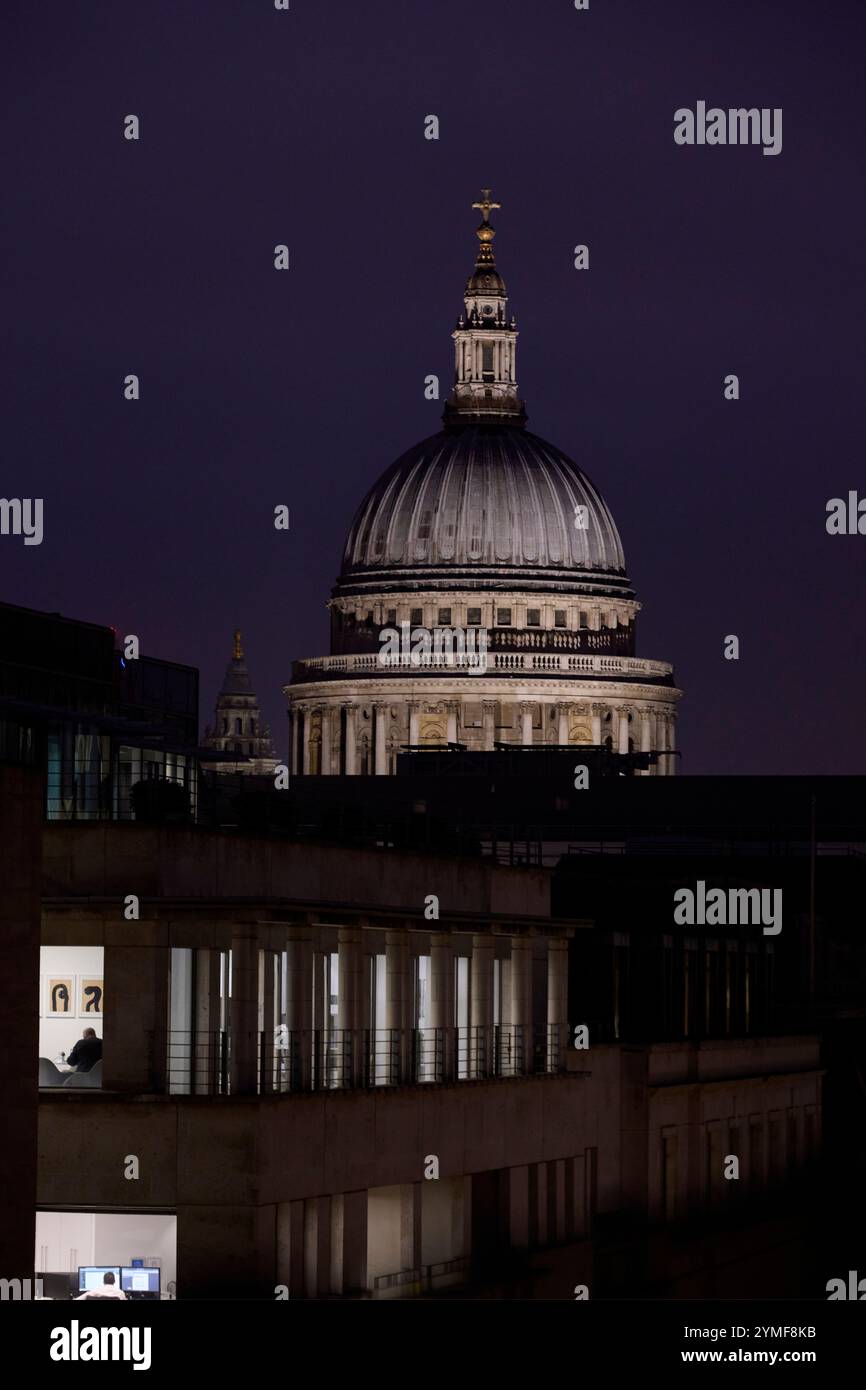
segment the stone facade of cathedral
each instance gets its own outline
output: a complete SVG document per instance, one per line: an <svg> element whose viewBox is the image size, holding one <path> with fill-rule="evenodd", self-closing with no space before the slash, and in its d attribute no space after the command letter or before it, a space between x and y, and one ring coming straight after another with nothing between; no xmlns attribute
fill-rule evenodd
<svg viewBox="0 0 866 1390"><path fill-rule="evenodd" d="M222 772L237 772L247 774L272 774L277 764L277 756L268 726L263 720L258 698L253 690L241 643L241 632L234 633L234 649L217 699L213 726L205 729L203 746L227 754L235 753L239 755L237 763L223 758L212 765ZM203 766L208 767L207 759L203 759Z"/></svg>
<svg viewBox="0 0 866 1390"><path fill-rule="evenodd" d="M606 502L583 471L559 449L528 431L516 380L516 322L509 316L505 284L495 264L489 190L482 195L477 257L454 332L455 376L441 431L410 449L375 482L356 513L345 545L341 571L330 600L331 655L295 661L288 696L292 774L346 775L393 772L401 748L455 745L489 751L498 743L605 746L616 753L656 753L643 775L672 775L676 764L677 689L670 663L635 656L636 620L640 607L628 578L620 537Z"/></svg>

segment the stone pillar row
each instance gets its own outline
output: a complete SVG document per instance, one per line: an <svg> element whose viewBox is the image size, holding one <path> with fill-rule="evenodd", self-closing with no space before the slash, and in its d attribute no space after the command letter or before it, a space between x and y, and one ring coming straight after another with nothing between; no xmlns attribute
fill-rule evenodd
<svg viewBox="0 0 866 1390"><path fill-rule="evenodd" d="M568 745L569 713L575 708L590 716L592 744L601 744L603 737L603 717L610 713L610 732L615 751L627 754L630 740L642 752L656 751L663 755L656 767L644 775L673 775L676 769L675 746L676 713L634 705L612 705L602 702L557 701L553 705L557 720L557 744ZM309 775L312 765L310 731L312 714L321 713L321 744L319 770L322 775L357 775L358 707L354 702L340 707L345 714L345 729L343 733L341 710L334 706L296 705L292 719L292 771ZM389 752L390 700L374 700L371 732L374 774L387 775L390 770ZM519 742L523 747L535 744L533 718L538 701L522 700L517 705L520 720ZM482 748L492 752L496 737L496 700L482 699ZM459 742L460 699L446 699L446 742ZM408 714L408 742L416 746L420 741L420 701L411 700L404 703ZM335 733L342 741L342 757L334 748ZM552 707L541 703L544 714Z"/></svg>
<svg viewBox="0 0 866 1390"><path fill-rule="evenodd" d="M342 926L337 929L338 1013L333 1020L327 1009L328 952L316 948L314 927L288 929L284 1008L286 1025L285 1058L279 1059L271 1044L281 1015L279 950L260 947L256 924L237 925L231 941L232 989L229 1016L231 1094L255 1094L260 1086L308 1090L314 1082L342 1088L365 1084L367 1030L376 1027L376 1082L386 1084L453 1079L458 1074L455 1008L455 947L452 935L437 931L430 934L428 1010L418 1058L419 1074L413 1073L413 1031L415 1027L415 961L407 928L385 931L385 1014L371 1019L371 970L361 926ZM496 938L491 932L472 936L469 970L469 1029L460 1029L460 1076L480 1078L492 1074L497 1022L503 1056L518 1075L546 1048L551 1071L561 1059L568 1012L568 942L552 937L548 942L546 1018L533 1019L533 941L525 936L512 936L509 956L500 959L498 998L494 998ZM211 973L219 966L214 952L205 952L200 970ZM195 1089L203 1093L216 1089L215 1079L200 1075Z"/></svg>

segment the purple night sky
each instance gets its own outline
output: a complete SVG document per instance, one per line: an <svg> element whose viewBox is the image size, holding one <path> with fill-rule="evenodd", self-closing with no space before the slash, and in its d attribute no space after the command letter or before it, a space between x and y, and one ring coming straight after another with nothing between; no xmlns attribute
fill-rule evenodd
<svg viewBox="0 0 866 1390"><path fill-rule="evenodd" d="M373 480L410 444L438 430L442 403L423 400L424 375L438 373L445 392L452 376L451 332L473 262L479 188L493 187L498 260L519 325L518 378L533 430L571 455L604 494L618 525L639 599L638 654L673 661L684 694L678 737L684 773L866 773L866 745L858 731L866 679L863 614L866 538L826 534L826 501L866 487L863 457L864 10L862 0L596 0L581 14L570 0L294 1L286 14L268 0L6 1L1 20L5 216L2 221L4 496L44 498L44 544L0 536L0 598L137 632L144 652L201 667L203 725L209 718L237 625L280 752L286 743L283 685L294 658L327 652L327 600L352 514ZM673 138L675 109L707 105L784 108L782 154L766 158L759 147L679 148ZM590 245L590 272L573 270L573 246ZM275 504L291 507L291 531L273 530ZM141 376L142 400L123 400L126 374ZM274 271L273 247L288 243L292 269ZM741 637L740 662L722 659L727 633ZM741 400L723 400L723 377L739 374ZM122 138L128 113L141 119L139 143ZM440 141L423 139L425 115L440 117Z"/></svg>

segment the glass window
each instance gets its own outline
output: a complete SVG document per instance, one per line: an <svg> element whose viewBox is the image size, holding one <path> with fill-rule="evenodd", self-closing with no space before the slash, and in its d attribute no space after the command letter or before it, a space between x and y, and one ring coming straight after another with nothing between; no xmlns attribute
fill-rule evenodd
<svg viewBox="0 0 866 1390"><path fill-rule="evenodd" d="M540 610L531 608L527 610L527 626L540 626Z"/></svg>
<svg viewBox="0 0 866 1390"><path fill-rule="evenodd" d="M588 619L588 613L585 611L580 611L579 616L579 625L581 629L588 628L589 624Z"/></svg>
<svg viewBox="0 0 866 1390"><path fill-rule="evenodd" d="M555 610L554 621L555 627L560 628L565 628L567 625L567 617L566 610Z"/></svg>
<svg viewBox="0 0 866 1390"><path fill-rule="evenodd" d="M410 621L413 626L418 625L423 625L423 610L420 608L412 608Z"/></svg>
<svg viewBox="0 0 866 1390"><path fill-rule="evenodd" d="M481 607L475 608L467 608L467 626L481 626Z"/></svg>
<svg viewBox="0 0 866 1390"><path fill-rule="evenodd" d="M504 626L510 625L512 620L512 612L511 608L497 608L497 624Z"/></svg>
<svg viewBox="0 0 866 1390"><path fill-rule="evenodd" d="M242 718L236 718L235 723L235 734L242 734Z"/></svg>
<svg viewBox="0 0 866 1390"><path fill-rule="evenodd" d="M397 610L393 608L387 610L386 619L387 624L395 627L397 619Z"/></svg>
<svg viewBox="0 0 866 1390"><path fill-rule="evenodd" d="M438 623L441 625L451 625L451 614L452 610L449 606L448 608L439 608L438 613Z"/></svg>

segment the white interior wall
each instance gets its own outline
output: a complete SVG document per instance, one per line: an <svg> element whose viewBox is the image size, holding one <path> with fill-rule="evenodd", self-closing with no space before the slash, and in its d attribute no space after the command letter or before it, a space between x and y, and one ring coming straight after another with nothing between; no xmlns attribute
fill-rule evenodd
<svg viewBox="0 0 866 1390"><path fill-rule="evenodd" d="M141 1213L98 1213L95 1217L95 1258L93 1263L97 1265L128 1265L133 1258L160 1258L161 1289L164 1293L167 1283L176 1280L176 1242L177 1217L170 1215L152 1215Z"/></svg>
<svg viewBox="0 0 866 1390"><path fill-rule="evenodd" d="M400 1184L368 1190L368 1281L371 1286L375 1277L401 1271L400 1243L401 1189Z"/></svg>
<svg viewBox="0 0 866 1390"><path fill-rule="evenodd" d="M176 1280L176 1217L171 1215L152 1215L141 1213L86 1213L38 1211L36 1217L35 1267L39 1273L76 1272L79 1266L130 1265L132 1258L160 1258L161 1286L163 1293L168 1282Z"/></svg>
<svg viewBox="0 0 866 1390"><path fill-rule="evenodd" d="M68 1055L86 1027L93 1027L98 1037L103 1037L102 1017L79 1016L78 976L104 977L104 951L102 946L75 947L71 946L42 946L40 954L40 984L39 1007L40 1017L39 1056L54 1061L61 1051ZM69 1016L54 1018L45 1017L48 1005L46 984L49 976L72 976L75 993L72 1001L73 1009Z"/></svg>

